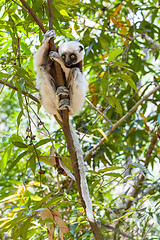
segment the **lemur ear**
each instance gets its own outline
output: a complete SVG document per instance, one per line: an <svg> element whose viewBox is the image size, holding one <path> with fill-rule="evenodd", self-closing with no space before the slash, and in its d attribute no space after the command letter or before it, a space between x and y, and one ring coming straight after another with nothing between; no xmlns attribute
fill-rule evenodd
<svg viewBox="0 0 160 240"><path fill-rule="evenodd" d="M80 44L79 49L80 49L79 52L80 52L84 49Z"/></svg>

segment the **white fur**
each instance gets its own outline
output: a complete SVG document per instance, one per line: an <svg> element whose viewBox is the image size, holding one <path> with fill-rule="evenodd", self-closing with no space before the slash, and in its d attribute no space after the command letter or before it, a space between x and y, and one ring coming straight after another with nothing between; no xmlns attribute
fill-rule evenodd
<svg viewBox="0 0 160 240"><path fill-rule="evenodd" d="M88 84L84 76L81 72L79 68L67 68L64 63L60 56L65 52L75 53L77 57L76 64L83 59L84 54L84 50L80 51L79 46L83 46L78 42L73 41L69 42L66 42L59 46L59 53L53 52L56 57L56 61L59 62L65 74L66 79L67 81L71 70L72 72L71 77L68 88L69 88L70 106L70 110L69 114L74 115L81 110L82 106L83 106L86 94L88 88ZM37 76L36 85L39 90L41 104L43 105L47 112L51 114L58 115L59 105L59 99L56 94L56 89L53 80L51 85L50 79L52 79L48 69L49 68L44 61L44 56L46 48L47 50L49 40L52 36L47 33L42 44L39 48L34 56L34 61L33 59L34 67L35 71L37 72Z"/></svg>
<svg viewBox="0 0 160 240"><path fill-rule="evenodd" d="M70 130L72 135L74 147L77 155L78 162L78 166L80 173L80 183L82 195L84 201L86 206L86 214L89 220L89 221L94 222L94 218L92 208L92 203L89 195L89 191L86 179L86 175L85 170L83 158L83 152L80 146L80 145L77 134L76 134L75 130L71 124L70 125Z"/></svg>

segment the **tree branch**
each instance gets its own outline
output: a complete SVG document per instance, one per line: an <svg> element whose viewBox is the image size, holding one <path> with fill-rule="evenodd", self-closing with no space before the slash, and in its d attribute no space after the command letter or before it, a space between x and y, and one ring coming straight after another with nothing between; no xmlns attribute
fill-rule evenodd
<svg viewBox="0 0 160 240"><path fill-rule="evenodd" d="M77 187L79 192L82 205L85 211L86 211L86 205L82 195L81 182L81 178L78 161L78 158L76 150L74 146L73 139L70 128L68 112L68 109L64 110L63 110L61 115L63 121L61 125L62 128L66 139L68 150L70 154L72 166L74 174L76 181ZM66 82L62 73L62 72L61 68L59 64L55 62L55 66L57 75L58 82L57 80L56 83L57 87L62 86L66 86ZM96 240L101 240L102 238L99 227L98 226L96 222L91 222L89 221L91 228ZM48 0L49 14L49 27L51 31L53 27L52 25L53 23L52 18L53 20L52 9L52 0ZM53 48L55 49L53 45L52 47L50 43L50 47L51 49Z"/></svg>
<svg viewBox="0 0 160 240"><path fill-rule="evenodd" d="M46 28L45 28L40 20L33 10L32 10L28 4L25 0L20 0L23 5L25 6L29 13L33 18L35 21L39 26L43 32L44 33L47 31Z"/></svg>
<svg viewBox="0 0 160 240"><path fill-rule="evenodd" d="M143 33L141 33L142 38L143 38L147 41L154 45L156 49L160 50L160 46L157 42L147 35Z"/></svg>
<svg viewBox="0 0 160 240"><path fill-rule="evenodd" d="M144 165L147 169L148 168L150 157L155 145L157 141L157 137L155 133L152 139L151 138L151 142L150 144L147 152L145 161ZM143 173L143 176L141 173L138 181L138 182L135 186L134 184L134 188L133 191L130 196L134 198L136 198L136 197L140 191L141 189L141 185L145 178L146 174L147 173ZM128 201L126 206L126 210L127 210L131 207L132 203L132 201Z"/></svg>
<svg viewBox="0 0 160 240"><path fill-rule="evenodd" d="M103 224L103 226L109 229L110 229L115 232L121 235L130 239L134 240L134 238L128 234L119 230L116 228L108 224Z"/></svg>
<svg viewBox="0 0 160 240"><path fill-rule="evenodd" d="M160 86L158 86L151 91L145 96L136 103L129 111L129 112L126 113L117 123L113 125L111 129L110 129L106 135L107 139L111 133L119 126L129 117L131 116L133 112L135 112L138 107L139 106L152 95L157 91L160 90ZM100 142L93 147L87 154L84 159L85 162L93 152L103 144L106 139L106 138L103 137Z"/></svg>
<svg viewBox="0 0 160 240"><path fill-rule="evenodd" d="M26 92L22 90L22 94L29 97L30 98L34 101L40 104L39 100L31 94L29 94ZM18 91L18 88L15 86L11 84L5 82L1 80L0 79L0 84L2 84L8 86L10 88L15 89L13 90Z"/></svg>

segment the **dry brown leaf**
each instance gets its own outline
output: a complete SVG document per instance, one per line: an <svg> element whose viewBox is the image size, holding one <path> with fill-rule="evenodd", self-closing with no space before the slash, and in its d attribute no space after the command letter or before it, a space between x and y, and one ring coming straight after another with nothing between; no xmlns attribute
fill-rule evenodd
<svg viewBox="0 0 160 240"><path fill-rule="evenodd" d="M63 233L60 228L60 239L63 240Z"/></svg>
<svg viewBox="0 0 160 240"><path fill-rule="evenodd" d="M54 217L57 216L61 218L62 219L61 215L58 211L54 210L50 210L52 213L53 218Z"/></svg>
<svg viewBox="0 0 160 240"><path fill-rule="evenodd" d="M50 156L48 162L49 160L49 162L52 166L56 165L56 158L54 156Z"/></svg>
<svg viewBox="0 0 160 240"><path fill-rule="evenodd" d="M46 218L50 218L54 220L53 216L50 210L48 209L44 210L43 209L40 213L42 220L45 220Z"/></svg>
<svg viewBox="0 0 160 240"><path fill-rule="evenodd" d="M57 211L55 210L51 210L47 208L47 209L40 212L40 213L42 220L44 220L48 218L51 218L52 219L51 223L46 223L47 228L48 232L48 236L49 240L53 240L54 238L54 233L55 227L54 220L60 229L60 236L61 240L63 240L63 233L66 234L69 232L69 231L65 223L62 219L62 218L61 214Z"/></svg>
<svg viewBox="0 0 160 240"><path fill-rule="evenodd" d="M52 145L50 149L49 163L54 166L55 164L56 166L56 159L54 155L55 155L54 147Z"/></svg>
<svg viewBox="0 0 160 240"><path fill-rule="evenodd" d="M57 224L61 231L65 234L67 234L69 231L66 225L62 219L61 217L57 216L55 216L55 220Z"/></svg>
<svg viewBox="0 0 160 240"><path fill-rule="evenodd" d="M46 223L48 236L49 240L54 240L54 235L55 227L53 222L54 218L51 211L48 209L41 211L40 213L42 220L44 220L48 218L51 218L52 220L52 224L48 222Z"/></svg>
<svg viewBox="0 0 160 240"><path fill-rule="evenodd" d="M121 5L118 5L113 13L114 16L116 16L120 13L121 7L122 9L123 4L119 4Z"/></svg>
<svg viewBox="0 0 160 240"><path fill-rule="evenodd" d="M90 84L89 86L89 90L92 95L93 106L94 104L95 108L97 104L98 95L97 97L96 90L93 84Z"/></svg>
<svg viewBox="0 0 160 240"><path fill-rule="evenodd" d="M47 228L48 232L47 230L48 235L48 239L50 240L54 240L54 235L55 227L53 225L51 229L47 226ZM47 225L47 224L46 223L46 225ZM48 223L48 225L49 225L49 224Z"/></svg>

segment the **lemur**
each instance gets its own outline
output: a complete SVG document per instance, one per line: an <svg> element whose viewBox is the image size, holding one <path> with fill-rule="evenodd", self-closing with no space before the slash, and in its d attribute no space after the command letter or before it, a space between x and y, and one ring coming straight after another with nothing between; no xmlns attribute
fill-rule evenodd
<svg viewBox="0 0 160 240"><path fill-rule="evenodd" d="M36 84L39 91L40 101L48 113L55 115L58 115L58 110L62 110L67 107L68 107L70 115L74 115L81 110L82 106L83 106L86 94L88 88L88 84L82 72L82 62L84 55L84 49L83 45L76 41L72 41L66 42L60 45L57 52L49 51L49 40L54 37L54 31L47 31L44 36L44 40L42 44L39 48L34 56L34 67L37 73L37 77ZM63 71L66 79L67 87L61 86L56 89L54 82L54 80L51 75L50 71L54 63L54 60L60 64ZM59 100L59 94L63 94L69 97L70 101ZM71 70L71 76L69 75Z"/></svg>
<svg viewBox="0 0 160 240"><path fill-rule="evenodd" d="M59 110L64 110L62 109L68 108L70 115L74 115L81 110L82 106L83 106L86 94L88 88L88 84L82 72L82 62L84 55L84 49L83 45L76 41L72 41L66 42L60 45L56 52L49 50L49 42L52 37L53 39L55 35L54 31L47 31L44 36L44 39L42 44L39 48L34 56L34 67L37 73L37 77L36 84L39 91L40 102L44 107L47 112L54 115L59 116ZM80 174L80 185L82 194L86 207L86 213L89 221L94 222L94 218L92 209L92 205L87 184L84 164L83 157L83 152L80 146L79 140L77 135L72 125L70 123L70 130L72 135L74 147L77 155L78 163L78 167ZM51 76L51 70L54 74L54 61L57 61L60 65L65 75L66 86L61 86L57 88L56 87L54 79L53 74ZM68 96L68 99L60 99L60 95Z"/></svg>

